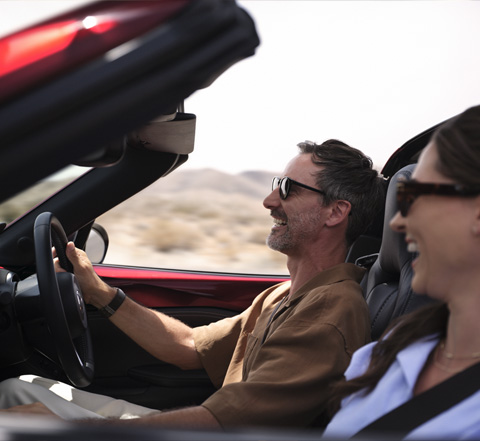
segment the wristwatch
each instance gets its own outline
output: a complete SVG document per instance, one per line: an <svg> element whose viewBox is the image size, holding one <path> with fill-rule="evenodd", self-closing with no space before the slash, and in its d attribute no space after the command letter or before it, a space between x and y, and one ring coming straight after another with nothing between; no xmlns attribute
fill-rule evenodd
<svg viewBox="0 0 480 441"><path fill-rule="evenodd" d="M112 316L118 309L122 304L124 301L126 297L126 295L121 289L117 288L117 291L115 296L109 304L99 309L99 311L103 316L107 317L107 318Z"/></svg>

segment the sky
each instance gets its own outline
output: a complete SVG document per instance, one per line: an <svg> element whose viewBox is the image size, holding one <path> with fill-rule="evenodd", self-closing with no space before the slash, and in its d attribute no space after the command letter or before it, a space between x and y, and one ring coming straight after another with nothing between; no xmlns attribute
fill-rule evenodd
<svg viewBox="0 0 480 441"><path fill-rule="evenodd" d="M232 66L209 87L196 92L185 101L185 110L197 115L195 150L183 168L213 168L231 173L261 169L281 172L287 163L296 153L296 143L310 139L319 143L329 138L336 138L362 150L381 168L392 152L418 133L480 102L480 2L463 0L400 1L240 0L238 2L254 19L261 43L255 55ZM76 2L72 0L0 0L0 33L4 33L21 21L31 20Z"/></svg>
<svg viewBox="0 0 480 441"><path fill-rule="evenodd" d="M189 162L191 167L214 166L236 171L255 168L262 168L281 171L290 158L296 154L296 143L308 139L319 143L329 138L337 138L367 153L381 167L394 150L415 135L472 105L480 104L480 1L351 1L247 0L238 2L254 17L261 42L256 55L233 66L208 89L199 91L186 101L186 109L197 115L196 157L194 152ZM213 104L213 112L203 110Z"/></svg>

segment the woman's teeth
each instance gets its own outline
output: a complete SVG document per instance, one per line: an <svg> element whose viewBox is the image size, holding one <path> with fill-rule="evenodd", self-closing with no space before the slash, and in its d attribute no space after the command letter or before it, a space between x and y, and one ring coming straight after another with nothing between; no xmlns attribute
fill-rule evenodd
<svg viewBox="0 0 480 441"><path fill-rule="evenodd" d="M407 247L408 252L415 253L419 252L418 251L418 247L416 242L408 242Z"/></svg>

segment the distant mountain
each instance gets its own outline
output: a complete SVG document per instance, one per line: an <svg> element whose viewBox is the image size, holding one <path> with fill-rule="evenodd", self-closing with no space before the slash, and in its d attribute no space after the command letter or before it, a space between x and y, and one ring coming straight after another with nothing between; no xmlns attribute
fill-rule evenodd
<svg viewBox="0 0 480 441"><path fill-rule="evenodd" d="M191 192L192 190L211 191L227 194L239 194L257 199L266 197L269 193L271 188L271 181L275 173L264 171L247 171L237 174L231 174L212 169L191 169L183 170L179 169L167 176L158 180L144 191L144 193L174 193L186 191Z"/></svg>

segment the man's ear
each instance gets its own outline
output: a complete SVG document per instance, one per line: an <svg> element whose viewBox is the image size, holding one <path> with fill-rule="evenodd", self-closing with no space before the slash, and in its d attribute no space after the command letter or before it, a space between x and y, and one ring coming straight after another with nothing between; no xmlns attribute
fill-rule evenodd
<svg viewBox="0 0 480 441"><path fill-rule="evenodd" d="M351 203L345 200L338 200L331 203L331 211L330 215L326 221L326 225L331 227L337 225L341 223L346 219L347 219L350 213L351 209Z"/></svg>

